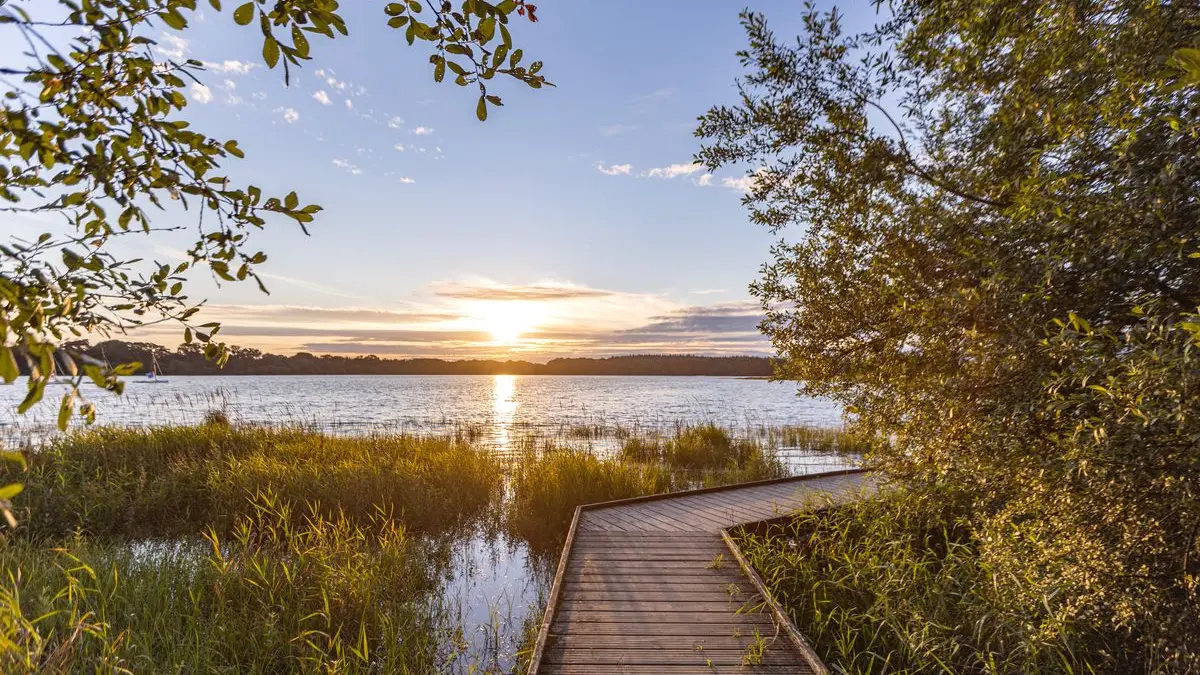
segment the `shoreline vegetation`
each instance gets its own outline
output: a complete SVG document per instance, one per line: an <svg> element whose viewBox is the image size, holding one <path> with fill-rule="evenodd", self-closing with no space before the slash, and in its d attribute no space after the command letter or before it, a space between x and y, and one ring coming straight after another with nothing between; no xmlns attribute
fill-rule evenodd
<svg viewBox="0 0 1200 675"><path fill-rule="evenodd" d="M86 341L67 343L60 348L65 352L96 363L138 363L135 374L145 374L156 362L161 373L172 375L462 375L593 375L629 376L715 376L769 378L773 373L773 359L757 356L721 356L650 354L616 356L600 358L557 358L541 363L518 360L447 360L431 358L392 359L369 355L353 357L302 352L289 356L266 353L256 349L230 346L227 360L223 366L205 357L204 348L197 344L182 344L176 351L153 343L109 340L92 345ZM23 375L28 375L28 366L24 359L16 359Z"/></svg>
<svg viewBox="0 0 1200 675"><path fill-rule="evenodd" d="M232 425L216 411L205 425L140 429L105 427L74 431L23 451L28 469L7 466L0 478L20 480L27 487L13 502L21 526L0 536L0 671L5 673L162 672L462 672L520 672L544 599L506 612L489 599L489 626L470 626L445 583L456 575L455 553L482 535L529 548L528 573L536 578L553 568L574 507L581 503L779 476L787 471L774 449L785 445L848 458L864 450L858 441L836 429L782 428L744 439L713 425L682 426L660 435L612 428L621 449L602 455L595 450L596 428L580 428L555 438L528 436L515 457L498 455L477 447L473 433L434 437L391 434L345 437L302 429ZM482 650L471 644L480 630L485 636Z"/></svg>

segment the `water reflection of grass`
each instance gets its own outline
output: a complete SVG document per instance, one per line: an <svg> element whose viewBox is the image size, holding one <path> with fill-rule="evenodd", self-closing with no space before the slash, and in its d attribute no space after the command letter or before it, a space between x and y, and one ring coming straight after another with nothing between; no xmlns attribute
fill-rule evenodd
<svg viewBox="0 0 1200 675"><path fill-rule="evenodd" d="M553 439L530 431L512 439L520 457L483 452L475 442L486 432L470 426L444 438L393 434L356 437L332 436L311 430L212 425L139 430L108 428L74 433L27 452L30 469L18 478L29 486L17 503L24 525L0 541L0 672L96 672L96 668L140 672L501 672L519 667L544 599L544 580L505 586L495 578L480 580L480 568L497 567L486 542L507 541L503 553L528 578L540 580L556 561L557 543L576 504L779 475L786 471L772 450L784 433L734 439L728 432L682 427L666 434L599 425L586 429L562 428ZM640 443L651 448L685 447L692 451L621 457L620 449Z"/></svg>

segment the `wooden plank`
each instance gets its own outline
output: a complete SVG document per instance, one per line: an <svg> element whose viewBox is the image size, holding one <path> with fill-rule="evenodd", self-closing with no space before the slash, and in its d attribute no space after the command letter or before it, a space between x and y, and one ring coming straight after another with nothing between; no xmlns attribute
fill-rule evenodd
<svg viewBox="0 0 1200 675"><path fill-rule="evenodd" d="M743 600L755 592L750 584L733 584L733 593L727 585L716 585L697 588L693 585L676 585L672 584L653 588L632 588L623 586L591 589L582 589L572 585L564 590L562 601L602 602L623 600L660 601L694 601L708 599L720 600L724 599Z"/></svg>
<svg viewBox="0 0 1200 675"><path fill-rule="evenodd" d="M744 649L756 641L753 634L734 637L729 631L714 635L644 635L627 633L608 635L584 632L579 634L559 635L551 634L548 639L548 649L553 648L571 649L575 648L594 649L598 648L619 649L721 649Z"/></svg>
<svg viewBox="0 0 1200 675"><path fill-rule="evenodd" d="M547 650L543 658L545 664L634 665L688 665L701 668L726 665L743 665L748 657L747 649L691 649L687 648L665 649L622 649L582 648L564 649L556 647ZM795 655L790 652L790 645L782 649L776 646L768 646L761 653L761 665L778 665L795 664Z"/></svg>
<svg viewBox="0 0 1200 675"><path fill-rule="evenodd" d="M687 550L621 551L574 551L574 557L579 561L612 562L627 561L675 561L710 562L717 552L703 549Z"/></svg>
<svg viewBox="0 0 1200 675"><path fill-rule="evenodd" d="M585 566L593 568L605 567L614 570L636 570L650 566L661 571L680 569L690 569L703 570L708 568L715 558L721 556L725 562L731 562L727 551L712 551L709 555L696 557L688 559L653 561L642 559L606 561L594 558L590 559L576 558L572 555L569 569L579 569Z"/></svg>
<svg viewBox="0 0 1200 675"><path fill-rule="evenodd" d="M656 513L662 516L671 518L675 524L676 529L683 529L687 528L698 529L715 532L726 525L723 519L708 511L690 509L668 502L657 502L638 507L639 512Z"/></svg>
<svg viewBox="0 0 1200 675"><path fill-rule="evenodd" d="M637 635L645 637L705 638L726 637L738 639L747 638L754 639L756 629L759 635L769 638L775 634L775 626L769 621L761 621L754 617L739 617L731 615L726 622L709 622L693 625L685 623L661 623L641 625ZM549 635L555 639L563 637L583 635L592 636L631 636L631 624L627 622L591 622L587 623L555 622Z"/></svg>
<svg viewBox="0 0 1200 675"><path fill-rule="evenodd" d="M678 524L669 518L665 518L654 512L639 508L637 509L607 509L600 512L616 518L623 519L628 521L645 522L653 523L656 529L666 532L675 532L679 530Z"/></svg>
<svg viewBox="0 0 1200 675"><path fill-rule="evenodd" d="M755 626L774 626L770 613L756 612L739 614L734 611L719 611L707 613L695 613L687 611L659 611L651 612L635 611L578 609L566 606L557 608L556 619L563 622L582 623L606 623L645 624L676 623L690 624L711 623L727 623L732 620L743 621L751 632Z"/></svg>
<svg viewBox="0 0 1200 675"><path fill-rule="evenodd" d="M651 530L641 523L635 522L628 519L618 518L615 514L602 511L588 512L588 517L583 526L585 530L589 530L593 528L599 528L607 530L625 531L629 530L646 532Z"/></svg>
<svg viewBox="0 0 1200 675"><path fill-rule="evenodd" d="M699 669L693 665L670 665L618 664L596 665L580 663L561 663L553 665L553 672L562 675L694 675L700 673L707 675L805 675L809 671L799 669L794 665L751 665L747 667L740 665L713 665L712 669L706 667Z"/></svg>
<svg viewBox="0 0 1200 675"><path fill-rule="evenodd" d="M587 601L563 597L560 601L557 611L567 617L573 612L635 612L647 614L687 612L692 613L717 614L739 614L739 612L753 612L764 602L756 596L751 600L728 597L723 598L719 596L695 600L646 601L632 600L598 601Z"/></svg>

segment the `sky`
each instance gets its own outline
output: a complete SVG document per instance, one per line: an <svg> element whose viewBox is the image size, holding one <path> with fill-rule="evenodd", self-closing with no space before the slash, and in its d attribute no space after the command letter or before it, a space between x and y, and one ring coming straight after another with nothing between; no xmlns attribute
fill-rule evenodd
<svg viewBox="0 0 1200 675"><path fill-rule="evenodd" d="M302 202L324 206L308 237L290 222L276 222L253 239L271 258L259 269L270 295L249 284L218 284L206 275L192 275L192 298L208 298L202 317L222 322L225 342L281 353L375 354L388 357L517 358L540 361L559 356L602 356L635 353L768 354L771 346L755 329L762 312L747 291L778 237L751 222L741 201L752 166L707 173L691 161L701 144L693 135L697 117L713 105L736 103L735 79L742 71L735 54L746 42L737 18L742 4L717 1L621 1L604 3L542 2L535 25L514 17L513 34L527 61L540 60L555 87L532 90L515 81L493 80L490 90L505 99L483 124L475 118L476 89L433 83L427 49L387 27L381 3L342 3L351 36L331 41L313 37L313 57L284 87L283 72L263 66L255 27L237 27L228 6L219 14L204 6L184 33L164 28L151 35L162 58L196 58L209 65L190 89L186 115L194 128L217 138L237 138L247 158L227 164L230 179L257 184L270 194L298 191ZM135 254L167 263L180 258L189 241L169 236L124 244ZM766 14L781 37L798 33L800 2L749 3ZM125 337L178 345L180 333L154 328ZM873 10L864 4L848 14L850 28L875 21ZM8 230L34 232L41 224L6 216Z"/></svg>

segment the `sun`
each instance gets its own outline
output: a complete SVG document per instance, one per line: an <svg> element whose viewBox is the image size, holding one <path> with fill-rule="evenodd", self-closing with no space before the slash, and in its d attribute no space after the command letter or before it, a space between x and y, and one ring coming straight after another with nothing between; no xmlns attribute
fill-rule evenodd
<svg viewBox="0 0 1200 675"><path fill-rule="evenodd" d="M494 343L505 345L516 345L521 343L522 337L536 329L545 317L544 311L534 303L512 302L493 302L480 307L474 312L482 329L491 334Z"/></svg>

